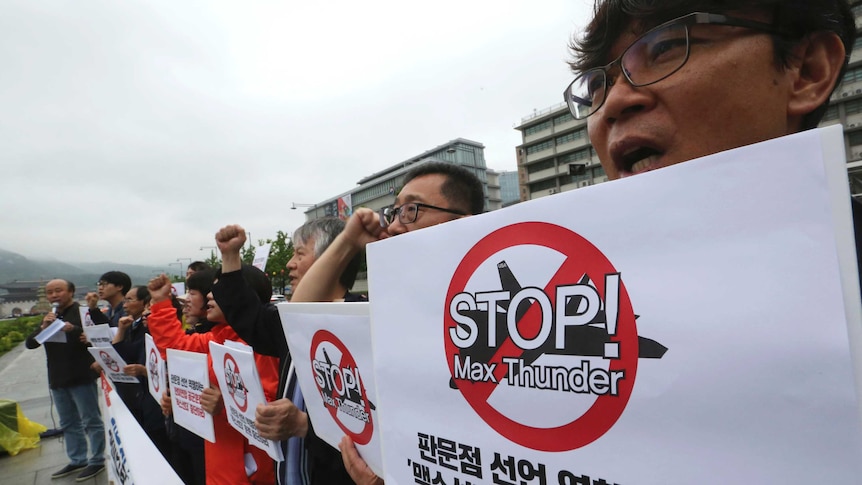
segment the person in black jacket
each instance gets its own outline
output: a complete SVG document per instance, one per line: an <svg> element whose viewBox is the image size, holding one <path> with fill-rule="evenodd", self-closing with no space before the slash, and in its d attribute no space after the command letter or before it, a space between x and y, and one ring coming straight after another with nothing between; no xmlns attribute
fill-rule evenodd
<svg viewBox="0 0 862 485"><path fill-rule="evenodd" d="M316 484L353 484L343 465L340 453L314 435L312 424L300 401L298 406L293 403L299 395L298 383L288 372L291 360L277 309L271 304L262 304L254 292L245 282L240 273L241 263L239 251L247 239L243 228L237 225L223 227L216 235L216 242L223 257L223 266L212 291L215 300L238 335L261 354L279 357L281 369L278 394L283 398L256 409L256 423L260 436L281 441L286 460L280 463L277 470L278 481L283 485ZM315 259L344 228L344 222L337 218L329 217L309 222L299 228L293 235L294 254L287 266L292 286L296 285ZM361 301L363 297L348 293L357 275L362 256L358 255L329 293L329 301Z"/></svg>
<svg viewBox="0 0 862 485"><path fill-rule="evenodd" d="M46 297L55 310L45 316L40 327L27 337L25 345L29 350L40 346L36 338L39 333L57 320L66 322L59 333L58 341L45 341L43 346L47 357L48 379L52 397L59 416L65 439L65 449L71 463L53 474L51 478L58 478L78 472L78 481L96 476L104 470L105 433L100 411L97 385L95 381L99 375L89 367L95 361L80 338L83 331L78 303L73 301L75 285L59 278L46 283ZM90 453L88 459L88 440Z"/></svg>
<svg viewBox="0 0 862 485"><path fill-rule="evenodd" d="M167 460L171 460L171 446L166 430L160 405L149 393L147 375L146 336L148 332L145 313L150 301L150 295L146 286L134 286L125 294L124 305L125 315L119 319L116 334L112 343L114 348L127 364L123 370L125 374L137 377L139 382L135 384L115 385L121 398L156 447Z"/></svg>

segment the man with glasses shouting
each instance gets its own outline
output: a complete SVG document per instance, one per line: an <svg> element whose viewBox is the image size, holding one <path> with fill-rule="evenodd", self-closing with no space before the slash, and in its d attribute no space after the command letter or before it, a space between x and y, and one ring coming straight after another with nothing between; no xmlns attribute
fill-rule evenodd
<svg viewBox="0 0 862 485"><path fill-rule="evenodd" d="M563 95L575 119L587 119L589 137L610 180L635 175L722 151L817 127L827 108L830 97L847 67L856 32L854 16L847 0L666 0L661 2L641 0L603 0L596 3L595 15L582 36L576 36L570 45L574 58L569 64L576 76ZM857 255L862 253L862 209L857 199L852 201L857 238Z"/></svg>
<svg viewBox="0 0 862 485"><path fill-rule="evenodd" d="M445 162L427 162L412 169L405 175L404 184L392 207L382 209L379 214L365 208L357 209L342 232L308 270L296 288L291 301L300 302L326 301L332 287L337 284L341 274L355 255L362 251L368 243L389 237L432 226L466 216L478 214L484 211L484 188L478 177L463 167ZM355 447L348 437L344 437L340 446L343 456L345 467L353 480L358 484L383 483L359 456Z"/></svg>

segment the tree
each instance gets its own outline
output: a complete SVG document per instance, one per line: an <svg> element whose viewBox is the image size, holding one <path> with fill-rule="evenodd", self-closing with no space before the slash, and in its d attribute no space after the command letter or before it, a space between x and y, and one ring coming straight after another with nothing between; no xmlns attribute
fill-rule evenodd
<svg viewBox="0 0 862 485"><path fill-rule="evenodd" d="M217 255L215 250L211 250L211 254L209 258L204 261L204 262L212 268L217 268L221 266L221 260Z"/></svg>
<svg viewBox="0 0 862 485"><path fill-rule="evenodd" d="M274 289L280 289L283 294L287 279L287 271L286 267L287 263L293 256L294 250L292 238L282 231L278 231L275 240L268 239L267 242L271 244L271 247L265 270L266 274L271 278Z"/></svg>
<svg viewBox="0 0 862 485"><path fill-rule="evenodd" d="M246 245L248 246L243 246L240 250L240 256L243 263L250 265L253 263L255 256L256 248L252 244ZM264 240L258 240L258 247L264 244Z"/></svg>

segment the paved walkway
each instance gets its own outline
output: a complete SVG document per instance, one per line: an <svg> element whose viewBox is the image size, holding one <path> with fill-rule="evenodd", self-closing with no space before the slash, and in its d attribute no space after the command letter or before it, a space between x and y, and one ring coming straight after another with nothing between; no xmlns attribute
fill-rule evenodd
<svg viewBox="0 0 862 485"><path fill-rule="evenodd" d="M59 419L52 405L47 380L46 359L44 349L27 350L23 343L0 358L0 399L10 399L18 402L27 418L44 425L50 429L59 427ZM60 479L52 480L50 475L67 464L68 460L64 450L62 434L57 436L43 439L39 448L21 451L17 456L0 455L0 482L4 485L59 485L76 483L108 485L107 473L103 472L93 479L83 482L75 482L76 473Z"/></svg>

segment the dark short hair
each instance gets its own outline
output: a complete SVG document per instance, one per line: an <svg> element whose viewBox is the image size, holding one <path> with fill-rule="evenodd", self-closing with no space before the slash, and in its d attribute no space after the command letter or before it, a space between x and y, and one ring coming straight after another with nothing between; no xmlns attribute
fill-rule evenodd
<svg viewBox="0 0 862 485"><path fill-rule="evenodd" d="M131 280L128 274L118 271L109 271L102 275L99 280L116 286L120 286L124 296L132 287Z"/></svg>
<svg viewBox="0 0 862 485"><path fill-rule="evenodd" d="M246 264L242 264L241 269L241 275L246 282L253 290L258 297L261 303L269 303L272 295L272 283L264 272L256 267ZM219 268L215 272L214 279L220 278L223 269ZM198 273L194 273L190 278L194 277Z"/></svg>
<svg viewBox="0 0 862 485"><path fill-rule="evenodd" d="M151 296L149 291L147 287L142 285L132 287L132 290L135 290L135 296L137 300L143 301L145 305L150 302Z"/></svg>
<svg viewBox="0 0 862 485"><path fill-rule="evenodd" d="M72 281L68 280L62 280L65 281L67 284L67 290L74 295L75 291L76 288L74 283Z"/></svg>
<svg viewBox="0 0 862 485"><path fill-rule="evenodd" d="M190 263L187 267L187 269L190 269L196 272L204 270L211 269L209 265L206 263L202 261L195 261Z"/></svg>
<svg viewBox="0 0 862 485"><path fill-rule="evenodd" d="M574 58L569 64L575 74L610 63L609 54L614 43L630 24L640 32L644 32L662 23L693 12L727 13L754 12L771 13L773 25L780 31L789 33L791 37L773 35L776 67L787 67L792 57L792 49L806 35L816 32L832 32L838 35L844 45L847 56L835 86L840 82L847 67L855 38L855 20L847 0L596 0L593 18L580 39L574 37L569 45ZM817 126L828 106L829 100L803 118L803 129L809 129Z"/></svg>
<svg viewBox="0 0 862 485"><path fill-rule="evenodd" d="M427 175L440 174L445 176L446 180L441 187L441 193L455 208L463 211L470 215L480 214L484 212L485 196L482 182L476 174L461 166L452 163L431 161L416 166L407 172L404 179L404 185L416 178Z"/></svg>
<svg viewBox="0 0 862 485"><path fill-rule="evenodd" d="M186 281L186 287L187 291L192 290L198 291L205 296L211 292L215 275L215 271L211 270L206 270L198 271L189 276ZM207 307L205 298L203 308Z"/></svg>
<svg viewBox="0 0 862 485"><path fill-rule="evenodd" d="M314 241L313 250L315 259L321 256L338 234L344 230L346 223L339 218L330 216L317 219L308 222L299 227L294 233L293 237L294 243L303 245L312 240ZM351 260L339 278L339 283L349 290L353 285L365 255L364 250L356 254Z"/></svg>

